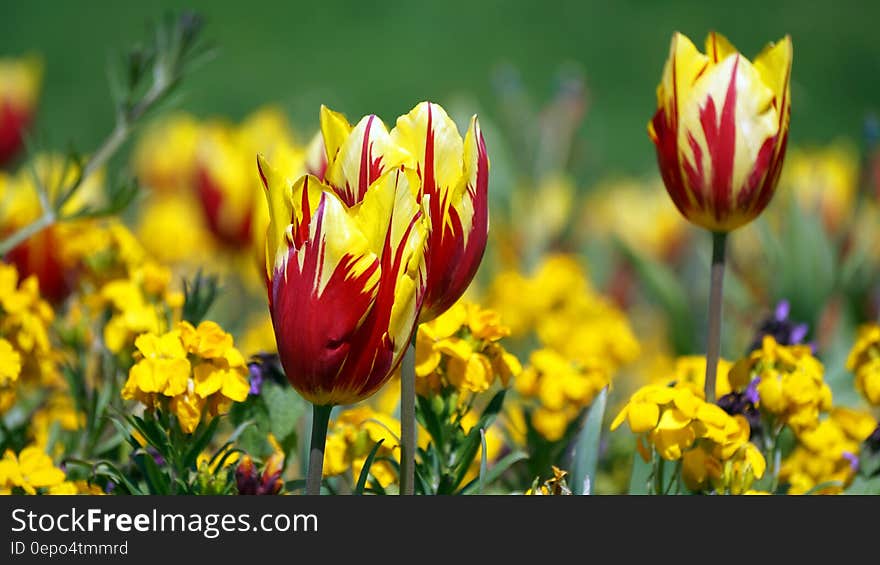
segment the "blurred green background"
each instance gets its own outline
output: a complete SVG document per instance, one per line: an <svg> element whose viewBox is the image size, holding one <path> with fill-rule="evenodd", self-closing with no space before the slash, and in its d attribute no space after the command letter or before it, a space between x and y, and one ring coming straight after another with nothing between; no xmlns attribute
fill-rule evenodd
<svg viewBox="0 0 880 565"><path fill-rule="evenodd" d="M449 0L430 4L399 1L246 2L225 0L187 4L207 17L206 36L219 46L218 56L188 79L177 106L201 117L222 114L237 120L262 103L279 102L307 137L317 125L318 105L322 102L355 118L371 111L390 121L427 97L444 105L454 99L491 120L494 116L492 74L502 63L516 65L535 100L545 100L554 86L554 76L562 64L573 63L585 71L591 106L582 131L593 173L650 171L654 166L654 153L644 128L654 109L654 95L673 30L681 30L701 46L706 33L714 28L728 36L746 56L753 57L765 43L791 33L794 42L792 143L823 143L841 135L860 140L865 116L880 106L880 41L878 37L880 2L821 2L744 0L714 4L700 1L554 2ZM144 34L149 23L177 3L98 0L86 2L4 2L0 54L41 53L47 66L37 129L51 147L64 148L70 141L83 151L93 147L112 126L106 64Z"/></svg>

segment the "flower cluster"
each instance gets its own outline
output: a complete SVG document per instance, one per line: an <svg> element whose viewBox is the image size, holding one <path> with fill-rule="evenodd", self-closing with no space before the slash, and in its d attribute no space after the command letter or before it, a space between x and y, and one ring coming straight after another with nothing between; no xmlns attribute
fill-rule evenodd
<svg viewBox="0 0 880 565"><path fill-rule="evenodd" d="M511 337L522 337L533 331L542 344L555 350L567 358L587 363L598 360L607 363L612 372L621 366L634 360L639 354L639 345L624 313L593 289L579 260L571 255L555 254L544 258L531 277L515 271L504 271L494 280L489 290L488 305L499 313L511 330Z"/></svg>
<svg viewBox="0 0 880 565"><path fill-rule="evenodd" d="M123 399L136 399L151 409L166 407L176 415L184 433L192 433L202 420L205 409L208 418L227 412L233 401L242 402L247 398L250 386L247 379L248 372L244 358L234 346L232 337L214 322L206 321L195 327L183 320L172 330L163 334L150 333L140 334L135 341L137 362L132 367L122 391Z"/></svg>
<svg viewBox="0 0 880 565"><path fill-rule="evenodd" d="M501 339L509 334L509 329L501 323L500 316L494 311L483 309L471 302L459 301L440 316L419 326L416 341L416 389L418 394L425 396L438 393L447 386L462 392L477 393L486 392L497 379L506 388L512 379L518 375L522 369L516 357L506 351L500 343Z"/></svg>
<svg viewBox="0 0 880 565"><path fill-rule="evenodd" d="M874 406L880 405L880 325L873 323L864 325L859 328L856 342L850 351L846 363L846 367L855 374L855 388Z"/></svg>
<svg viewBox="0 0 880 565"><path fill-rule="evenodd" d="M56 366L57 355L50 342L50 326L54 319L54 309L40 296L38 279L33 275L20 280L16 266L0 263L0 359L0 409L12 401L12 386L19 378L46 385L56 385L61 381Z"/></svg>
<svg viewBox="0 0 880 565"><path fill-rule="evenodd" d="M796 433L816 427L819 422L820 413L830 409L832 401L831 389L824 380L824 366L812 353L812 348L807 345L780 345L772 335L765 335L760 348L750 353L747 357L736 362L729 372L730 383L737 392L753 387L758 397L757 405L762 414L773 419L776 426L787 425Z"/></svg>
<svg viewBox="0 0 880 565"><path fill-rule="evenodd" d="M534 401L536 405L530 412L530 424L545 438L550 441L556 441L562 438L571 423L576 420L582 409L590 405L597 394L610 383L611 376L606 365L599 363L589 364L570 360L551 348L542 348L531 352L527 365L515 382L515 390L525 399Z"/></svg>
<svg viewBox="0 0 880 565"><path fill-rule="evenodd" d="M780 480L788 486L788 494L802 494L817 490L822 494L837 494L842 492L852 481L858 468L860 444L868 438L877 426L877 421L869 412L841 407L835 407L815 428L803 431L798 437L798 443L789 456L783 461L780 471Z"/></svg>
<svg viewBox="0 0 880 565"><path fill-rule="evenodd" d="M704 490L709 486L720 492L742 493L748 490L753 480L762 477L766 466L762 453L749 441L750 429L745 417L729 415L716 405L706 402L689 387L647 385L636 391L611 424L612 431L626 421L634 434L638 434L637 448L645 461L650 461L652 451L667 461L682 460L682 476L688 488L695 491Z"/></svg>

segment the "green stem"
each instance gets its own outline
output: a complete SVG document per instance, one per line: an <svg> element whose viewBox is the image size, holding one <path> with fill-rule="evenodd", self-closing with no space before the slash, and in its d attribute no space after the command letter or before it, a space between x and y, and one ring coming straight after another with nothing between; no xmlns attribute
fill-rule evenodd
<svg viewBox="0 0 880 565"><path fill-rule="evenodd" d="M311 495L319 495L322 478L324 453L329 420L332 409L332 405L328 406L313 405L313 412L311 438L308 471L306 485L306 494Z"/></svg>
<svg viewBox="0 0 880 565"><path fill-rule="evenodd" d="M139 119L166 94L173 84L163 72L156 80L140 102L127 112L120 114L114 129L84 165L82 172L76 179L71 187L61 192L67 200L82 184L88 178L107 163L112 156L127 139L132 129L133 124ZM43 210L41 216L4 239L0 240L0 256L3 256L23 242L42 230L54 224L59 218L53 206L47 199L45 190L40 190L41 202ZM64 201L55 203L55 208L60 208ZM41 184L37 178L38 189Z"/></svg>
<svg viewBox="0 0 880 565"><path fill-rule="evenodd" d="M401 387L400 406L401 428L400 479L400 495L414 495L415 456L416 438L415 391L415 345L410 345L404 355L401 370Z"/></svg>
<svg viewBox="0 0 880 565"><path fill-rule="evenodd" d="M708 338L706 364L705 387L705 400L709 403L715 403L715 397L717 367L720 354L720 346L723 286L727 232L713 232L713 248L710 278L709 317Z"/></svg>
<svg viewBox="0 0 880 565"><path fill-rule="evenodd" d="M664 494L664 459L658 455L656 458L654 468L654 479L655 483L654 488L655 494L660 495Z"/></svg>

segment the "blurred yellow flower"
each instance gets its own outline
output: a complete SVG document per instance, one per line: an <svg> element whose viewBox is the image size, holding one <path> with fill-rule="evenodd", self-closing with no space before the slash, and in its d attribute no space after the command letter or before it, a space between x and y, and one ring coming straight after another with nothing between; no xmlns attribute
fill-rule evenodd
<svg viewBox="0 0 880 565"><path fill-rule="evenodd" d="M16 266L0 263L0 336L18 355L19 368L18 373L22 379L37 382L43 385L56 384L61 378L56 367L57 353L52 347L49 337L49 329L54 319L54 312L51 306L40 296L38 279L32 275L20 281ZM7 373L12 373L15 365L13 354L7 351L6 355Z"/></svg>
<svg viewBox="0 0 880 565"><path fill-rule="evenodd" d="M834 234L847 225L852 214L858 185L860 164L858 150L849 141L839 140L829 145L815 148L792 148L789 152L779 182L780 194L793 199L809 214L819 214L828 232ZM785 209L777 206L770 210L781 211Z"/></svg>
<svg viewBox="0 0 880 565"><path fill-rule="evenodd" d="M191 191L177 191L164 194L152 194L147 197L141 207L136 229L138 237L148 252L159 261L170 264L194 265L200 263L204 257L214 252L214 242L203 217L199 202Z"/></svg>
<svg viewBox="0 0 880 565"><path fill-rule="evenodd" d="M556 441L562 438L571 422L579 415L582 409L590 405L595 397L602 389L610 384L610 373L604 364L587 365L570 360L551 349L543 348L532 352L527 366L515 381L515 389L523 398L535 400L535 407L530 414L532 426L549 441Z"/></svg>
<svg viewBox="0 0 880 565"><path fill-rule="evenodd" d="M16 397L16 388L15 386L22 369L22 361L20 353L14 349L10 343L4 339L0 337L0 416L14 404Z"/></svg>
<svg viewBox="0 0 880 565"><path fill-rule="evenodd" d="M192 189L196 146L199 134L199 123L196 118L185 113L176 113L151 123L147 126L135 145L132 158L134 172L143 185L153 190L168 193L181 194Z"/></svg>
<svg viewBox="0 0 880 565"><path fill-rule="evenodd" d="M806 494L819 484L830 483L818 491L821 494L839 494L852 482L858 467L858 456L861 443L870 436L877 424L876 419L868 412L842 407L835 407L827 418L818 423L815 427L798 434L798 443L793 451L783 462L780 472L780 481L789 485L788 494Z"/></svg>
<svg viewBox="0 0 880 565"><path fill-rule="evenodd" d="M688 223L681 217L663 189L662 181L659 176L646 180L634 178L606 179L591 189L583 207L580 239L600 237L609 245L617 240L639 254L659 260L670 260L685 241L691 229Z"/></svg>
<svg viewBox="0 0 880 565"><path fill-rule="evenodd" d="M13 488L20 488L26 493L32 495L37 494L39 489L43 489L59 485L65 481L65 473L55 466L51 458L45 453L41 447L31 445L26 447L17 455L11 449L7 449L0 461L0 494L11 494Z"/></svg>
<svg viewBox="0 0 880 565"><path fill-rule="evenodd" d="M880 405L880 325L873 323L863 325L858 329L857 340L849 352L846 364L847 369L855 373L855 387L872 405L876 406Z"/></svg>

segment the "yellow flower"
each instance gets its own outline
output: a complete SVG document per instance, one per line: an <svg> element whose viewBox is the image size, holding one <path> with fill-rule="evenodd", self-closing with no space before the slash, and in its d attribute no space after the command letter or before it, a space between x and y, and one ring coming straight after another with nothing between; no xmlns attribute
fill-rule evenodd
<svg viewBox="0 0 880 565"><path fill-rule="evenodd" d="M794 199L807 213L819 215L829 233L835 233L848 222L854 211L853 205L859 180L859 157L857 149L848 142L841 140L824 147L810 148L793 148L789 153L779 182L780 193Z"/></svg>
<svg viewBox="0 0 880 565"><path fill-rule="evenodd" d="M706 447L708 454L720 460L727 460L749 440L749 425L742 416L730 416L716 405L707 403L688 386L669 387L650 384L638 389L611 423L612 432L626 420L633 434L642 434L665 460L678 460L696 442Z"/></svg>
<svg viewBox="0 0 880 565"><path fill-rule="evenodd" d="M18 354L19 366L18 373L21 379L27 381L38 381L43 385L55 385L62 379L56 367L57 352L53 349L49 339L49 328L55 318L53 308L40 296L38 279L34 276L30 276L20 281L16 267L0 262L0 335L9 346ZM12 373L16 365L14 355L7 351L6 356L6 374Z"/></svg>
<svg viewBox="0 0 880 565"><path fill-rule="evenodd" d="M194 117L184 113L176 113L148 125L138 140L133 150L133 167L136 175L145 186L157 191L181 193L192 188L196 145L199 132L199 123Z"/></svg>
<svg viewBox="0 0 880 565"><path fill-rule="evenodd" d="M505 386L522 371L519 361L502 347L498 341L509 334L509 329L501 323L500 317L496 312L482 308L476 304L462 300L456 303L445 312L429 322L420 324L416 338L416 391L423 397L447 387L472 393L486 392L497 379Z"/></svg>
<svg viewBox="0 0 880 565"><path fill-rule="evenodd" d="M847 369L855 373L855 388L874 406L880 405L880 325L873 323L863 325L859 328L856 341L849 353L846 364Z"/></svg>
<svg viewBox="0 0 880 565"><path fill-rule="evenodd" d="M121 393L123 398L137 400L151 408L165 402L176 415L184 432L192 434L206 413L208 418L227 412L232 402L244 402L249 392L248 372L244 358L234 346L233 337L212 321L203 321L197 328L183 320L173 330L163 334L145 333L138 336L135 341L137 362L132 367Z"/></svg>
<svg viewBox="0 0 880 565"><path fill-rule="evenodd" d="M515 381L514 387L522 397L536 399L537 405L530 415L532 424L549 442L561 439L570 423L579 415L582 409L590 405L595 397L602 389L610 384L610 374L606 366L600 363L590 365L571 361L548 347L532 351L527 366Z"/></svg>
<svg viewBox="0 0 880 565"><path fill-rule="evenodd" d="M750 384L753 378L759 378L756 389L759 397L758 408L764 413L772 414L782 423L790 426L796 433L815 427L819 421L820 412L829 410L831 406L831 390L823 380L824 368L821 362L813 356L809 345L782 346L778 344L772 336L764 336L762 347L754 351L747 357L736 362L729 372L730 383L735 390L742 391Z"/></svg>
<svg viewBox="0 0 880 565"><path fill-rule="evenodd" d="M662 181L658 177L645 181L636 178L606 179L593 188L583 207L581 227L584 239L601 237L610 244L618 240L634 251L659 260L670 259L684 242L688 233L688 224L681 217L662 189Z"/></svg>
<svg viewBox="0 0 880 565"><path fill-rule="evenodd" d="M770 44L751 62L740 54L730 42L718 33L711 32L706 39L706 54L701 53L688 38L677 32L673 36L662 79L657 88L657 111L648 126L648 133L655 145L661 174L670 197L685 218L697 225L715 232L727 232L750 222L762 212L774 194L785 152L790 120L790 76L792 60L792 42L788 35L776 44Z"/></svg>
<svg viewBox="0 0 880 565"><path fill-rule="evenodd" d="M60 469L55 467L51 459L40 447L32 445L23 449L17 456L11 449L7 449L0 461L0 491L4 490L8 493L13 488L17 487L23 489L27 494L34 495L40 489L56 486L65 481L65 473Z"/></svg>
<svg viewBox="0 0 880 565"><path fill-rule="evenodd" d="M672 384L678 387L685 386L691 389L694 393L703 398L705 393L704 389L706 365L705 355L687 355L675 358L671 373L663 373L655 375L651 380L656 384ZM729 372L733 365L730 361L720 358L718 361L716 381L716 396L721 397L732 391L728 377Z"/></svg>
<svg viewBox="0 0 880 565"><path fill-rule="evenodd" d="M204 220L200 204L195 195L189 191L176 191L162 194L150 194L139 209L140 213L137 223L136 231L146 250L156 259L165 263L189 265L196 264L203 258L214 251L215 244Z"/></svg>

